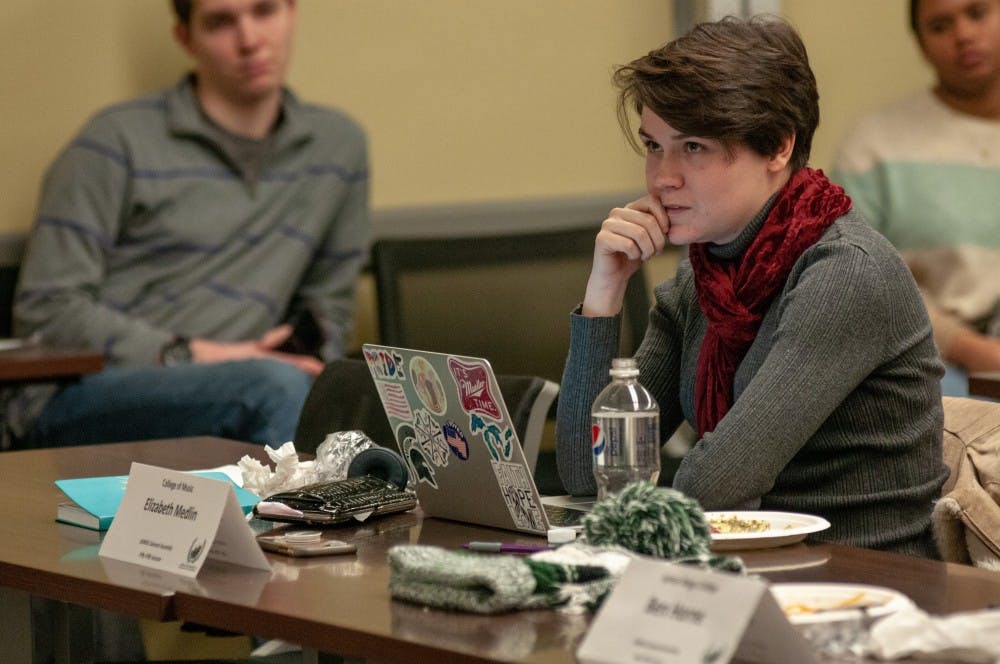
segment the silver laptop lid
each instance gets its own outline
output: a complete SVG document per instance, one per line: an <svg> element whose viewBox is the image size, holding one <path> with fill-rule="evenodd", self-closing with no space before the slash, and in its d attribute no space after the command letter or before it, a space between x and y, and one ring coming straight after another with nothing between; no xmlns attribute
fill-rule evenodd
<svg viewBox="0 0 1000 664"><path fill-rule="evenodd" d="M421 508L426 515L543 535L549 526L540 498L491 366L486 359L365 343L363 352L400 450L416 482L416 490Z"/></svg>

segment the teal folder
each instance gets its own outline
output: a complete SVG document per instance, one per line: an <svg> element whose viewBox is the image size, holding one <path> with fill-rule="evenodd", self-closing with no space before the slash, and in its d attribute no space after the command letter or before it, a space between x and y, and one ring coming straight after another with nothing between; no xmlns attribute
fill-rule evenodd
<svg viewBox="0 0 1000 664"><path fill-rule="evenodd" d="M55 480L55 485L73 501L58 504L56 520L61 522L101 531L108 529L123 498L128 475ZM260 498L235 484L229 476L222 472L214 471L205 471L193 473L201 476L229 482L233 487L238 501L244 514L248 514Z"/></svg>

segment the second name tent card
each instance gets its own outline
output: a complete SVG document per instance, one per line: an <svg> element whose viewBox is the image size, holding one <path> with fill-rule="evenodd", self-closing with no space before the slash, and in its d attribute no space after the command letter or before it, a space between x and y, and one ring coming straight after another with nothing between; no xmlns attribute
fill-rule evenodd
<svg viewBox="0 0 1000 664"><path fill-rule="evenodd" d="M810 646L789 622L769 591L767 581L761 578L707 570L650 558L638 558L632 561L596 615L576 654L581 664L616 664L620 662L646 662L658 664L697 664L729 662L735 655L741 661L771 664L808 664L817 662Z"/></svg>

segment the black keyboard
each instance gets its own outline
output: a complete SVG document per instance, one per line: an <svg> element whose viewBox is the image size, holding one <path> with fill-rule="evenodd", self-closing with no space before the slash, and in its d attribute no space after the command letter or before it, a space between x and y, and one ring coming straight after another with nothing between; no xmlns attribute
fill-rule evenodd
<svg viewBox="0 0 1000 664"><path fill-rule="evenodd" d="M582 518L586 515L586 511L569 507L546 504L542 504L550 527L582 527Z"/></svg>
<svg viewBox="0 0 1000 664"><path fill-rule="evenodd" d="M356 515L380 515L409 510L416 506L416 496L411 492L400 489L394 484L373 476L360 476L308 485L294 490L278 493L268 497L254 508L256 517L274 521L304 522L321 524L346 522ZM280 504L276 509L274 503Z"/></svg>

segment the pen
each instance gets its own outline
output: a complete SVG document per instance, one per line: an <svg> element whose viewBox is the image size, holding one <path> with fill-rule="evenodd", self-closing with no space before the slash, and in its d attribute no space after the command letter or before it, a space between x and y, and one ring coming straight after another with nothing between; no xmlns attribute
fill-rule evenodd
<svg viewBox="0 0 1000 664"><path fill-rule="evenodd" d="M535 545L515 543L472 541L463 545L463 548L473 551L479 552L528 554L548 550L552 547L545 545Z"/></svg>

